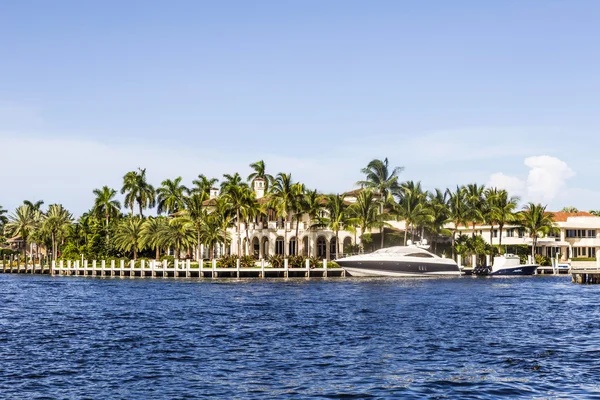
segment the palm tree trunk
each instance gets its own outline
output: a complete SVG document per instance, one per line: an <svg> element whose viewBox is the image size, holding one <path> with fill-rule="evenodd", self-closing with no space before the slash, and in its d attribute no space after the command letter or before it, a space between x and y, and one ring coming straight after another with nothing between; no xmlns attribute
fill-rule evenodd
<svg viewBox="0 0 600 400"><path fill-rule="evenodd" d="M240 209L236 210L237 231L237 257L240 257L241 255L241 224L239 216L239 210Z"/></svg>
<svg viewBox="0 0 600 400"><path fill-rule="evenodd" d="M532 262L536 263L535 262L535 253L537 241L537 237L538 236L534 235L531 237L533 238L532 245Z"/></svg>
<svg viewBox="0 0 600 400"><path fill-rule="evenodd" d="M137 259L137 246L134 246L133 251L134 249L134 261L138 260Z"/></svg>
<svg viewBox="0 0 600 400"><path fill-rule="evenodd" d="M336 231L336 260L339 259L339 231Z"/></svg>
<svg viewBox="0 0 600 400"><path fill-rule="evenodd" d="M502 236L503 226L501 223L499 226L499 250L500 254L503 254L501 246L502 242Z"/></svg>
<svg viewBox="0 0 600 400"><path fill-rule="evenodd" d="M156 246L156 254L155 259L158 260L160 259L160 253L159 246Z"/></svg>
<svg viewBox="0 0 600 400"><path fill-rule="evenodd" d="M288 216L286 216L286 217L284 220L284 257L287 257L288 255L288 245L287 232L287 228Z"/></svg>
<svg viewBox="0 0 600 400"><path fill-rule="evenodd" d="M55 234L53 231L51 236L52 244L52 260L53 262L56 258L56 254L55 251L56 241Z"/></svg>
<svg viewBox="0 0 600 400"><path fill-rule="evenodd" d="M452 257L454 260L456 255L455 252L455 244L456 230L453 230L452 241Z"/></svg>
<svg viewBox="0 0 600 400"><path fill-rule="evenodd" d="M139 204L140 218L144 219L143 218L143 214L142 203L140 200Z"/></svg>
<svg viewBox="0 0 600 400"><path fill-rule="evenodd" d="M295 255L299 255L300 253L299 251L300 245L298 237L299 233L299 219L300 218L296 217L296 234L295 239L296 237Z"/></svg>
<svg viewBox="0 0 600 400"><path fill-rule="evenodd" d="M384 246L384 228L383 224L380 228L381 240L381 247L379 248L383 248ZM380 206L380 215L383 215L384 208L383 201ZM405 246L406 244L406 232L405 234ZM383 198L383 195L382 196Z"/></svg>
<svg viewBox="0 0 600 400"><path fill-rule="evenodd" d="M200 237L201 235L200 230L197 230L197 239L196 256L196 261L198 261L199 263L201 255L200 254L200 246L201 246L200 242L201 238Z"/></svg>

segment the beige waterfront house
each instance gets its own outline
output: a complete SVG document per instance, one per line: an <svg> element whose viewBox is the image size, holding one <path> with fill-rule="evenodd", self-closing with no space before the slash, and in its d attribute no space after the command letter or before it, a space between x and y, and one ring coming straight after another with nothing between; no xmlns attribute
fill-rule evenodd
<svg viewBox="0 0 600 400"><path fill-rule="evenodd" d="M579 258L595 258L600 252L600 217L584 212L569 213L565 212L553 212L557 231L537 239L537 254L553 258L558 255L561 262ZM510 245L532 245L532 240L524 229L517 226L503 226L501 242L503 246L508 246L510 252ZM481 236L487 243L499 244L499 226L475 225L475 234ZM461 226L458 230L460 234L472 235L474 228Z"/></svg>

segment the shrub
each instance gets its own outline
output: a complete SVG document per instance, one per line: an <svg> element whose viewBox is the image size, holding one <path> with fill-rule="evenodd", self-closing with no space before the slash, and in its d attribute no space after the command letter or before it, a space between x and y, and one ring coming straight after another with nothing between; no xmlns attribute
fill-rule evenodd
<svg viewBox="0 0 600 400"><path fill-rule="evenodd" d="M252 256L243 256L240 258L240 262L241 268L249 268L256 267L256 261L254 257Z"/></svg>
<svg viewBox="0 0 600 400"><path fill-rule="evenodd" d="M303 268L305 267L305 263L306 257L301 255L298 255L294 256L290 256L289 259L288 264L290 268Z"/></svg>
<svg viewBox="0 0 600 400"><path fill-rule="evenodd" d="M237 257L236 257L232 255L226 255L217 260L217 268L236 268L237 264Z"/></svg>
<svg viewBox="0 0 600 400"><path fill-rule="evenodd" d="M551 261L550 258L539 255L535 255L535 263L540 265L541 266L549 266L551 265Z"/></svg>
<svg viewBox="0 0 600 400"><path fill-rule="evenodd" d="M586 257L575 257L577 258L573 258L570 260L575 261L583 262L586 261L596 261L596 258Z"/></svg>
<svg viewBox="0 0 600 400"><path fill-rule="evenodd" d="M271 267L276 268L282 268L284 265L284 259L282 255L272 255L267 257L267 262L271 264Z"/></svg>
<svg viewBox="0 0 600 400"><path fill-rule="evenodd" d="M169 268L174 267L174 258L173 256L165 255L161 257L160 260L162 262L165 260L167 260L167 267Z"/></svg>
<svg viewBox="0 0 600 400"><path fill-rule="evenodd" d="M317 268L322 267L322 261L320 258L316 257L309 257L309 260L310 268Z"/></svg>

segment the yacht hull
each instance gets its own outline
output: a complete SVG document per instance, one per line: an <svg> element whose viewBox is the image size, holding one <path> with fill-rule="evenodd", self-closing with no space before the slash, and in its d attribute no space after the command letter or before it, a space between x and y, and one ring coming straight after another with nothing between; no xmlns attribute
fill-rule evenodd
<svg viewBox="0 0 600 400"><path fill-rule="evenodd" d="M490 275L495 276L511 276L530 275L534 275L539 265L521 265L516 267L508 268L503 268L496 271L492 271Z"/></svg>
<svg viewBox="0 0 600 400"><path fill-rule="evenodd" d="M400 277L429 277L452 276L460 276L461 272L456 265L440 263L414 262L380 261L351 261L339 260L338 263L350 276L377 276Z"/></svg>

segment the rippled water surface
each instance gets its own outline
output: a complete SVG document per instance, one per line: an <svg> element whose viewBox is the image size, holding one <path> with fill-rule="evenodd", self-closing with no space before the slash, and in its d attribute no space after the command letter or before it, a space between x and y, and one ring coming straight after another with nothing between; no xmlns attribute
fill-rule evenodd
<svg viewBox="0 0 600 400"><path fill-rule="evenodd" d="M264 280L102 279L98 278L1 275L0 284L0 398L137 398L150 399L210 397L215 398L492 398L497 397L600 398L600 286L574 285L568 277L476 278L425 280L354 279Z"/></svg>

